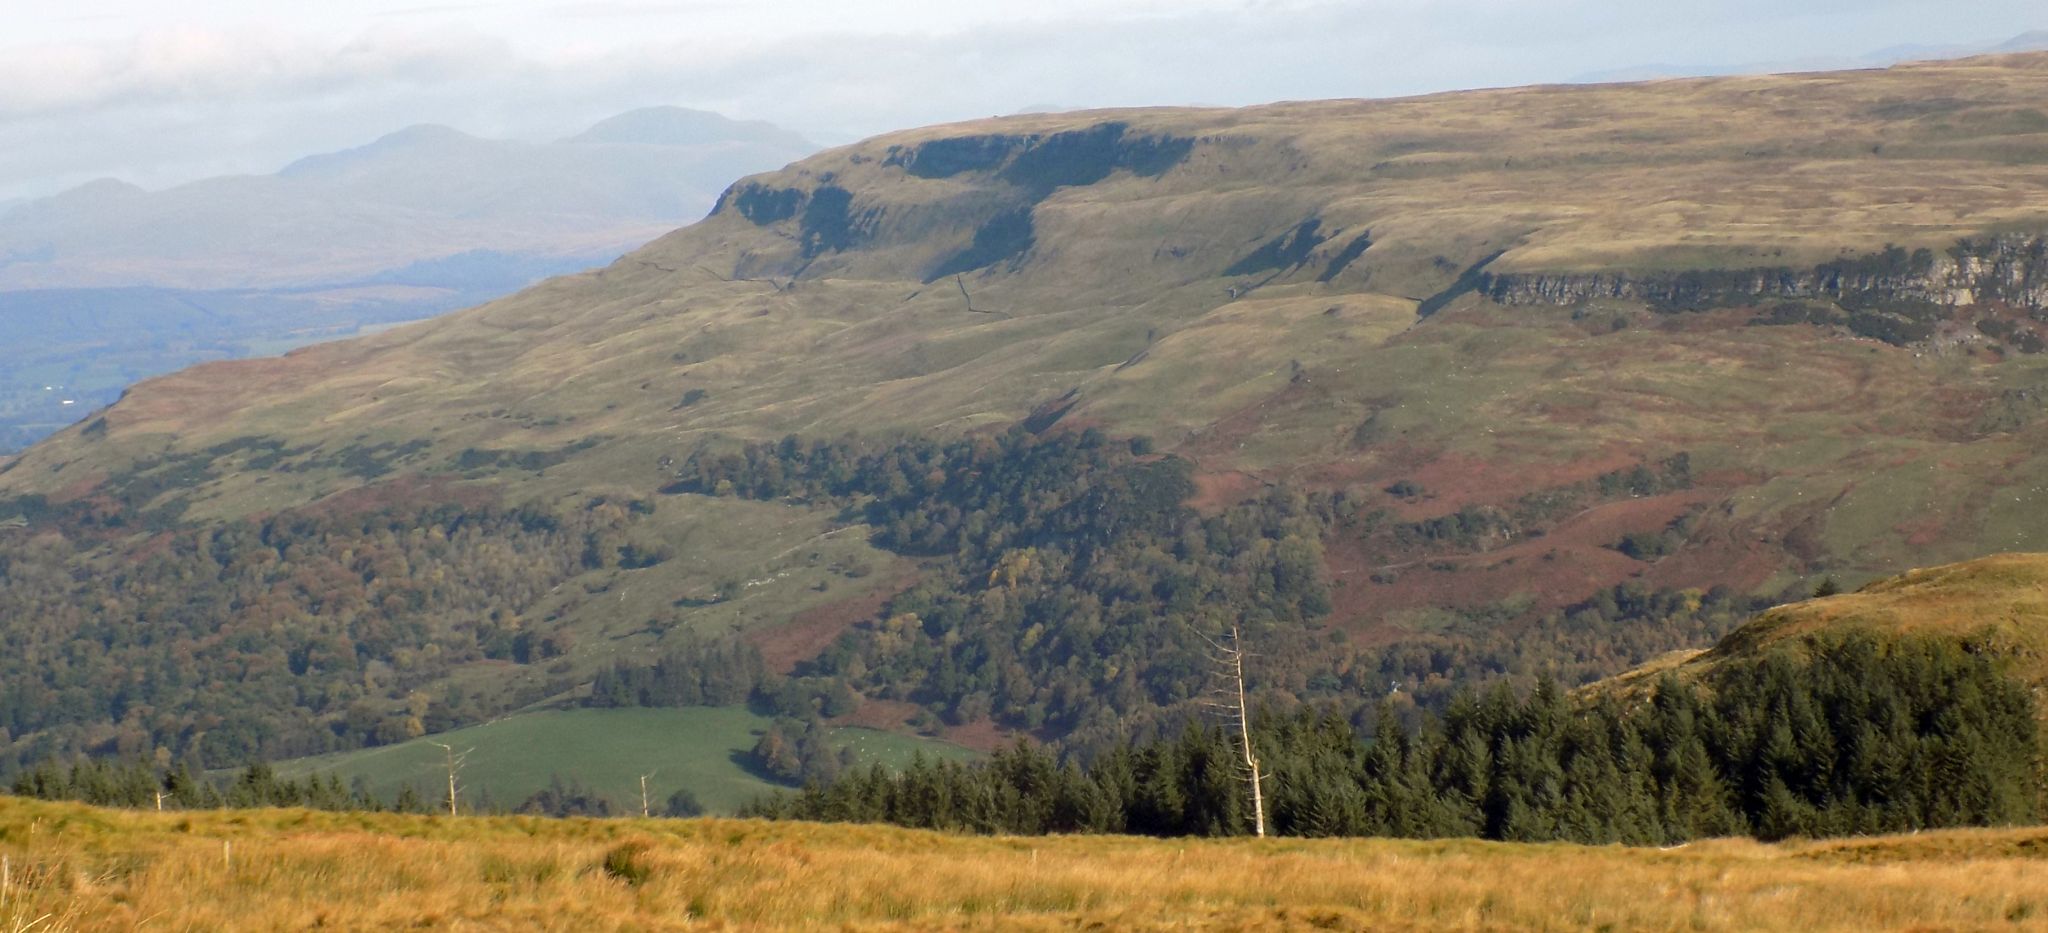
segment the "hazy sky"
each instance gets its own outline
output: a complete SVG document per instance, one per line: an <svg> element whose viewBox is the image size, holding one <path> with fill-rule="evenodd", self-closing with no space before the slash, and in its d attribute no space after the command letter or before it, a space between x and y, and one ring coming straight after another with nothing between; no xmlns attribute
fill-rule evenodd
<svg viewBox="0 0 2048 933"><path fill-rule="evenodd" d="M154 188L211 174L273 171L300 155L358 145L411 123L438 122L481 134L553 139L632 106L679 104L772 121L832 143L890 129L1032 108L1194 103L1238 105L1282 99L1371 96L1558 80L1629 66L1844 61L1893 46L1985 43L2048 27L2042 0L1626 0L1044 0L1002 4L955 0L456 0L0 0L0 199L45 194L103 175Z"/></svg>

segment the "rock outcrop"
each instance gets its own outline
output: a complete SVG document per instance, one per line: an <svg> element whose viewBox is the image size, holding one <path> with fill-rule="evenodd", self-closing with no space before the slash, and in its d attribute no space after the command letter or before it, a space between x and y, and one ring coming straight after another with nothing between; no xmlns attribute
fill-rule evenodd
<svg viewBox="0 0 2048 933"><path fill-rule="evenodd" d="M1479 290L1497 302L1510 305L1572 305L1600 299L1643 301L1664 310L1692 310L1752 304L1772 300L1813 300L1835 302L1847 308L1922 314L1937 309L1960 309L1986 305L2003 305L2036 313L2048 310L2048 233L2012 233L1962 240L1944 253L1897 248L1800 269L1786 267L1708 270L1667 273L1508 273L1487 275Z"/></svg>

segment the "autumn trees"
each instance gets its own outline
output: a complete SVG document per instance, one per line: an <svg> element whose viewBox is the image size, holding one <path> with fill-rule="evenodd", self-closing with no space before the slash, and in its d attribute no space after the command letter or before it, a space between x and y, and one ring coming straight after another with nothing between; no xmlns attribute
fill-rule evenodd
<svg viewBox="0 0 2048 933"><path fill-rule="evenodd" d="M13 756L23 762L81 752L127 757L166 752L210 768L393 741L489 715L491 700L430 686L456 665L489 659L535 664L568 651L568 635L537 626L527 612L559 582L597 565L619 565L631 545L632 505L594 500L559 511L475 503L311 510L167 533L151 546L130 553L121 539L92 549L93 531L68 514L44 514L37 534L0 536L0 727L19 740Z"/></svg>

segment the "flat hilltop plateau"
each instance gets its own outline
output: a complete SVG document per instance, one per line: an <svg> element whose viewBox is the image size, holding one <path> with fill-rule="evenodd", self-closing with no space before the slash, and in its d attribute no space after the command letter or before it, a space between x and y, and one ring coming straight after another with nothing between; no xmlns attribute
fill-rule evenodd
<svg viewBox="0 0 2048 933"><path fill-rule="evenodd" d="M1704 649L1766 605L1919 567L2048 544L2048 54L2021 54L1833 73L1474 91L1415 98L1018 116L890 133L733 182L708 217L597 269L423 323L271 358L203 365L157 379L0 466L1 769L84 754L179 761L199 770L396 744L513 715L646 706L744 706L829 729L876 728L986 751L1021 736L1097 749L1175 729L1201 690L1200 634L1239 619L1262 648L1251 686L1274 701L1443 708L1459 690L1552 677L1578 687L1676 649Z"/></svg>

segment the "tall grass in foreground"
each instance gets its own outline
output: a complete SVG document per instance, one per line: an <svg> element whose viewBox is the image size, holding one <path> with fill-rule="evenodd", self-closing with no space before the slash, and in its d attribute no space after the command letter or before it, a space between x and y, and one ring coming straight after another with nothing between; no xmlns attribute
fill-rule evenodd
<svg viewBox="0 0 2048 933"><path fill-rule="evenodd" d="M564 820L339 814L286 810L172 814L132 813L0 798L0 848L15 870L0 919L51 917L36 929L209 929L430 926L559 929L837 927L1063 927L1099 923L1121 928L1557 928L1791 930L1978 927L2048 919L2048 829L1963 831L1848 841L1770 845L1723 839L1671 850L1451 841L1335 840L1149 840L1124 837L961 837L882 827L734 821Z"/></svg>

